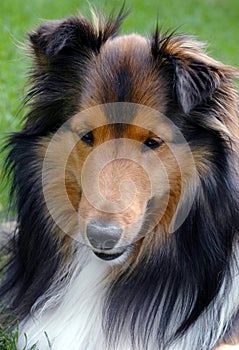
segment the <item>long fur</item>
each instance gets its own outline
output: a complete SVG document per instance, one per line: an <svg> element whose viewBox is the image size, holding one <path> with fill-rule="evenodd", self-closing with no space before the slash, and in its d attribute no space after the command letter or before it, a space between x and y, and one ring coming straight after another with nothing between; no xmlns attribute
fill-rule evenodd
<svg viewBox="0 0 239 350"><path fill-rule="evenodd" d="M13 134L8 142L9 151L5 171L13 177L11 196L13 204L17 211L17 227L15 236L11 244L11 257L5 279L2 284L0 294L5 304L5 313L20 321L19 349L24 346L24 332L30 345L37 342L40 350L48 349L47 334L53 350L104 350L175 350L208 350L225 341L237 341L237 321L239 309L238 233L239 229L238 118L238 98L233 81L238 75L236 69L222 64L208 57L205 53L203 44L186 35L162 33L157 28L152 38L146 39L139 36L117 36L117 32L125 15L122 9L117 16L106 19L101 15L95 18L95 26L84 17L72 17L65 20L48 22L30 34L30 49L34 60L29 80L30 88L26 101L29 108L22 131ZM51 137L64 123L82 109L113 102L125 102L141 104L160 111L168 117L184 136L195 158L196 173L187 184L196 183L196 194L188 215L182 224L169 234L169 227L157 225L150 238L146 234L140 247L125 261L119 259L116 267L93 256L89 248L80 242L70 240L47 212L42 185L43 145L48 145ZM68 218L69 232L75 230L74 221ZM63 215L64 210L61 206L59 216ZM179 203L177 214L182 210ZM126 53L123 61L121 51ZM165 237L158 241L157 236Z"/></svg>

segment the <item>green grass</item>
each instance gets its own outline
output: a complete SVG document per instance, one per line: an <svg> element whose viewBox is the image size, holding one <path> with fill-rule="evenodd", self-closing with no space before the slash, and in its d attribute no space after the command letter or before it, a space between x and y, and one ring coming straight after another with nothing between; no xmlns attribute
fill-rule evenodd
<svg viewBox="0 0 239 350"><path fill-rule="evenodd" d="M26 78L26 73L30 64L21 45L26 42L26 34L46 19L62 18L81 11L88 16L89 12L87 1L67 0L60 1L54 0L13 0L0 2L0 26L1 30L0 53L0 143L8 133L19 129L21 117L23 112L18 112L25 92L23 88ZM162 0L158 1L148 0L132 0L126 2L126 7L132 10L122 29L125 32L135 31L144 34L150 33L155 26L157 16L161 26L166 30L180 27L180 31L192 34L209 43L210 53L216 58L228 64L238 65L239 49L238 40L239 4L238 0L183 0ZM0 186L0 212L7 207L8 184ZM117 0L113 2L116 9L120 7L122 1ZM0 180L2 177L2 162L3 156L0 156ZM108 12L111 6L102 5Z"/></svg>
<svg viewBox="0 0 239 350"><path fill-rule="evenodd" d="M17 348L18 336L19 336L18 327L13 330L10 330L6 331L6 329L2 326L0 324L0 349L3 350L19 350L19 348ZM27 336L25 334L25 344L22 350L42 350L38 348L36 344L32 345L33 346L28 346ZM46 350L51 350L51 345L48 337L46 333L45 334L48 344L48 349L43 349Z"/></svg>
<svg viewBox="0 0 239 350"><path fill-rule="evenodd" d="M7 331L6 330L3 326L0 325L0 349L7 350L19 350L17 349L18 333L18 329L11 330ZM35 345L34 345L30 347L27 346L27 338L26 340L26 344L22 350L38 350L37 346Z"/></svg>
<svg viewBox="0 0 239 350"><path fill-rule="evenodd" d="M17 347L18 331L6 332L7 331L3 328L5 327L0 326L0 349L9 350L17 350Z"/></svg>

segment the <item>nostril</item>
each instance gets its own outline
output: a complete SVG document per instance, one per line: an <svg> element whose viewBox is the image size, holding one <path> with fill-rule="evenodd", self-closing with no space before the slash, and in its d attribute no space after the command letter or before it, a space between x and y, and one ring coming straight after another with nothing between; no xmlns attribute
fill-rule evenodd
<svg viewBox="0 0 239 350"><path fill-rule="evenodd" d="M91 220L87 225L86 230L86 234L88 238L90 243L94 248L102 250L113 249L121 237L123 230L120 225L116 222L112 221L100 220Z"/></svg>

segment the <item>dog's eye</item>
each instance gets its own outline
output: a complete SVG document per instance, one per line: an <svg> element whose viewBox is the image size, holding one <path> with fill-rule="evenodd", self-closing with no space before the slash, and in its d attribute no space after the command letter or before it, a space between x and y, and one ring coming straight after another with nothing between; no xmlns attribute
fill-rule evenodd
<svg viewBox="0 0 239 350"><path fill-rule="evenodd" d="M81 141L82 141L88 145L92 147L94 143L94 137L92 131L89 132L84 134L84 133L79 134Z"/></svg>
<svg viewBox="0 0 239 350"><path fill-rule="evenodd" d="M157 137L153 137L151 138L147 138L143 145L143 151L145 151L149 149L149 148L151 149L155 149L159 147L163 144L163 141Z"/></svg>

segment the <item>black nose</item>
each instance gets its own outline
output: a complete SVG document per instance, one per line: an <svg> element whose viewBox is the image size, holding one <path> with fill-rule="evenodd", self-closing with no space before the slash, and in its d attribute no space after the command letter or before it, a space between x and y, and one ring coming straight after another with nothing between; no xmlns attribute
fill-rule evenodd
<svg viewBox="0 0 239 350"><path fill-rule="evenodd" d="M92 246L97 249L103 250L112 249L116 245L119 240L121 236L123 231L122 229L117 222L112 221L96 220L92 220L87 224L86 231L87 236Z"/></svg>

